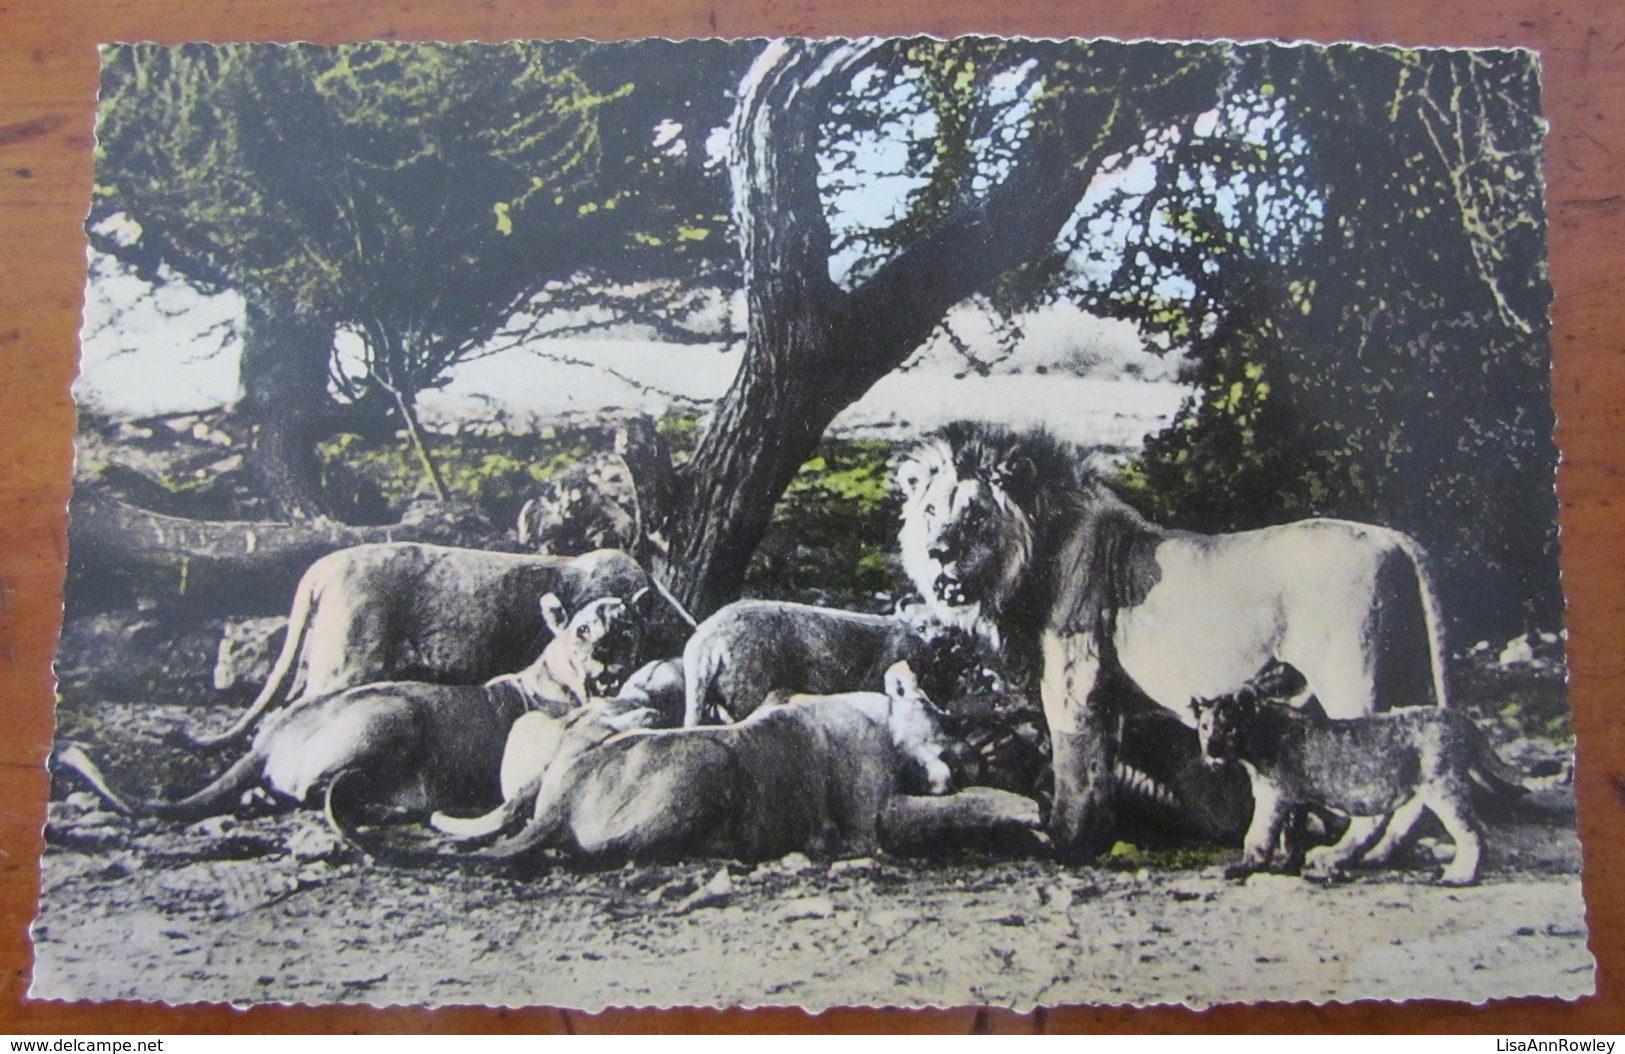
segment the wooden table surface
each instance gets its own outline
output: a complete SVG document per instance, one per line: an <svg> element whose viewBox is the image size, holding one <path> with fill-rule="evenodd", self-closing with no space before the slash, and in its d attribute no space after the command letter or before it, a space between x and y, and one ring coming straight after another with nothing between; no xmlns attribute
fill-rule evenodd
<svg viewBox="0 0 1625 1054"><path fill-rule="evenodd" d="M1625 674L1625 596L1618 586L1625 557L1625 528L1613 506L1625 496L1617 431L1625 420L1625 286L1617 272L1625 224L1625 12L1618 0L1513 3L1508 0L1320 0L1124 0L1103 4L1049 0L849 0L820 4L799 0L489 0L479 5L447 0L0 0L0 533L0 790L0 1032L623 1031L721 1030L1274 1031L1625 1032L1625 855L1625 726L1615 718ZM73 421L70 396L86 264L81 222L88 206L99 41L343 41L384 37L414 40L594 37L921 34L972 32L1061 36L1276 38L1444 46L1522 46L1542 53L1549 134L1547 167L1558 427L1563 563L1568 598L1574 723L1579 739L1578 791L1592 947L1599 961L1598 997L1575 1004L1525 999L1476 1008L1446 1003L1228 1007L1207 1011L1059 1008L1021 1016L1002 1011L833 1011L815 1018L792 1011L614 1011L594 1016L547 1010L288 1008L165 1007L160 1005L26 1002L31 962L26 930L35 913L52 717L51 661L59 628Z"/></svg>

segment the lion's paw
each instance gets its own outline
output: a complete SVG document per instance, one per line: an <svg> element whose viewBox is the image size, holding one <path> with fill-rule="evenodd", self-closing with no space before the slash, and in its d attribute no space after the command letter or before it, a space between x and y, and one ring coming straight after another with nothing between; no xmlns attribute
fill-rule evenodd
<svg viewBox="0 0 1625 1054"><path fill-rule="evenodd" d="M1316 847L1305 854L1301 873L1304 878L1315 881L1328 883L1334 881L1340 876L1343 860L1340 854L1332 851L1332 847Z"/></svg>

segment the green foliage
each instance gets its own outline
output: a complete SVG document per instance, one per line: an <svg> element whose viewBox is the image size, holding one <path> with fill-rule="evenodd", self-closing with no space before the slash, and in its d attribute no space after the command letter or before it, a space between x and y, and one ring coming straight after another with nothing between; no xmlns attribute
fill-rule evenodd
<svg viewBox="0 0 1625 1054"><path fill-rule="evenodd" d="M118 212L141 226L134 246L110 245L128 258L166 263L201 283L238 289L361 329L379 317L398 319L402 332L442 333L451 327L431 321L446 313L463 322L531 285L533 275L515 272L520 242L551 242L563 220L595 195L602 148L594 112L611 97L591 93L570 65L571 51L525 47L377 43L338 47L188 46L123 45L104 48L103 96L98 125L97 183L90 227ZM498 206L509 218L510 236L493 219Z"/></svg>
<svg viewBox="0 0 1625 1054"><path fill-rule="evenodd" d="M887 483L891 443L832 438L801 468L780 504L746 582L749 595L874 607L876 595L894 592L898 580L891 563L899 506ZM449 491L474 502L497 525L514 522L521 504L535 494L536 486L608 447L608 439L587 429L566 431L549 429L533 435L462 433L432 438ZM422 493L422 476L405 446L397 440L370 440L348 433L318 445L332 488L342 486L346 493L334 496L352 507L365 507L354 495L376 495L374 522L392 522L406 503ZM692 445L699 424L696 414L670 413L658 427L680 459Z"/></svg>
<svg viewBox="0 0 1625 1054"><path fill-rule="evenodd" d="M1230 851L1227 847L1204 843L1200 844L1177 842L1156 846L1141 846L1131 842L1117 841L1100 863L1107 869L1114 871L1138 871L1143 869L1164 871L1202 870L1222 863Z"/></svg>
<svg viewBox="0 0 1625 1054"><path fill-rule="evenodd" d="M114 45L104 49L95 192L87 227L95 245L154 283L177 276L206 291L237 290L265 313L307 319L320 357L340 330L361 337L363 360L332 356L331 387L345 400L410 421L415 396L505 327L540 294L591 275L629 282L694 282L731 262L724 179L705 167L704 139L730 106L725 91L749 45L650 41L602 45L580 42L482 44L226 45ZM644 285L640 307L650 317L672 287ZM683 128L686 138L654 146L656 127ZM295 349L272 348L269 358L292 357ZM269 382L245 372L245 388ZM301 398L321 400L327 392L318 386Z"/></svg>
<svg viewBox="0 0 1625 1054"><path fill-rule="evenodd" d="M1212 132L1191 131L1153 151L1158 178L1150 194L1103 202L1090 222L1126 221L1127 247L1094 255L1111 273L1085 296L1091 309L1136 320L1149 337L1165 346L1189 346L1183 377L1198 393L1124 473L1124 485L1171 522L1201 530L1239 529L1309 515L1337 515L1396 526L1418 537L1433 557L1448 616L1459 631L1479 637L1557 625L1562 612L1557 576L1546 309L1538 89L1532 58L1519 54L1264 46L1238 49L1230 100Z"/></svg>
<svg viewBox="0 0 1625 1054"><path fill-rule="evenodd" d="M599 444L584 432L561 433L548 428L539 433L523 435L463 432L453 436L433 436L434 450L449 493L475 502L494 524L513 524L521 505L536 494L536 486L578 463ZM335 501L357 510L375 510L372 515L356 516L357 522L394 522L405 504L422 493L423 477L411 453L401 439L371 441L346 433L317 445L333 490L338 479L349 494L334 494ZM377 497L377 501L357 500L357 494Z"/></svg>
<svg viewBox="0 0 1625 1054"><path fill-rule="evenodd" d="M696 447L702 430L703 416L699 411L672 411L664 415L657 424L657 431L667 442L674 464L686 460Z"/></svg>
<svg viewBox="0 0 1625 1054"><path fill-rule="evenodd" d="M1528 737L1557 742L1572 742L1572 722L1565 677L1561 671L1533 671L1515 668L1502 668L1484 656L1474 661L1458 664L1451 686L1452 704L1472 715L1482 725L1500 728L1508 737Z"/></svg>
<svg viewBox="0 0 1625 1054"><path fill-rule="evenodd" d="M874 606L876 596L894 592L897 581L891 562L900 503L887 484L891 444L885 441L826 438L813 458L803 464L775 510L774 519L746 578L746 591L749 595L837 604L850 607Z"/></svg>

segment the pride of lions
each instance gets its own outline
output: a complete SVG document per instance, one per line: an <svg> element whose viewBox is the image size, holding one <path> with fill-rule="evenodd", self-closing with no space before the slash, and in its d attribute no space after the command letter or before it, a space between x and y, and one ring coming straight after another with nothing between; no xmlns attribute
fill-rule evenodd
<svg viewBox="0 0 1625 1054"><path fill-rule="evenodd" d="M509 554L408 543L361 545L316 560L297 586L285 643L258 698L224 733L180 737L192 750L250 743L214 782L176 801L134 801L114 790L82 747L63 743L55 757L119 811L189 820L231 810L252 789L323 810L336 832L375 859L514 859L547 851L592 861L631 861L699 854L758 860L797 851L850 856L929 845L1020 844L1087 861L1113 842L1119 808L1134 794L1190 809L1204 804L1148 775L1138 758L1194 749L1208 766L1241 766L1251 787L1251 813L1236 874L1293 866L1293 811L1314 806L1340 836L1303 856L1303 875L1329 880L1357 859L1385 862L1426 809L1437 815L1457 846L1442 882L1475 883L1483 855L1471 787L1502 795L1524 789L1467 716L1447 708L1440 615L1421 548L1396 530L1344 521L1314 519L1258 531L1202 536L1149 523L1085 470L1081 452L1048 436L961 422L923 439L896 459L904 505L900 557L918 597L887 617L767 600L739 600L697 624L630 555L609 549L572 557ZM1032 796L963 783L974 765L975 716L990 694L1019 695L1033 685L1042 701L1053 780ZM1132 707L1164 715L1149 738L1125 742ZM401 847L392 827L425 822L440 833Z"/></svg>

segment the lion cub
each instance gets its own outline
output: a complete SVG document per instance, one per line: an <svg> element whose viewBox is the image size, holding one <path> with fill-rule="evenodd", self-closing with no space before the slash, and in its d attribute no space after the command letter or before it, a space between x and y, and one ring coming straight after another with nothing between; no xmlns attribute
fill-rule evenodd
<svg viewBox="0 0 1625 1054"><path fill-rule="evenodd" d="M1356 818L1387 818L1387 824L1353 821L1340 842L1312 850L1305 856L1304 875L1327 880L1365 850L1381 829L1382 839L1365 854L1366 861L1384 862L1413 828L1425 807L1436 814L1455 843L1455 856L1439 878L1444 885L1471 885L1478 879L1483 838L1470 801L1470 781L1497 792L1526 792L1520 777L1496 755L1475 723L1462 712L1429 706L1398 710L1356 719L1334 720L1302 713L1284 703L1245 688L1233 695L1192 701L1204 757L1210 765L1239 761L1250 776L1255 807L1238 874L1269 868L1285 816L1297 804L1321 805Z"/></svg>

